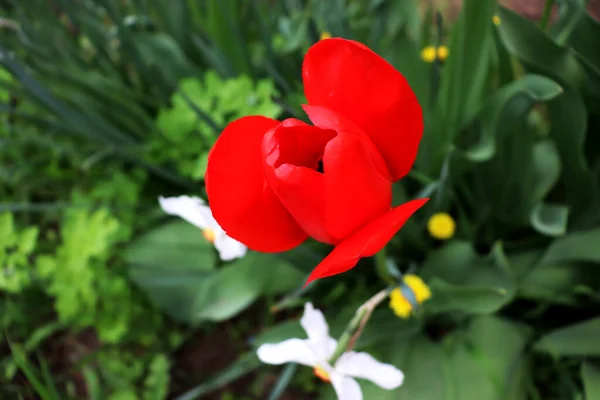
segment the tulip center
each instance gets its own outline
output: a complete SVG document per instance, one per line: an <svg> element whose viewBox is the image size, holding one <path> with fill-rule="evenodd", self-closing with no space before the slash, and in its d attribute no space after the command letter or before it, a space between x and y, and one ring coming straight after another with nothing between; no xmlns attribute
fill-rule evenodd
<svg viewBox="0 0 600 400"><path fill-rule="evenodd" d="M312 126L296 126L292 127L280 127L274 134L273 139L270 143L268 153L271 158L271 162L274 168L278 168L283 164L289 164L298 167L304 167L323 173L324 171L323 156L327 143L337 135L336 131L322 129Z"/></svg>
<svg viewBox="0 0 600 400"><path fill-rule="evenodd" d="M314 374L323 381L327 383L329 383L331 382L329 373L327 372L322 368L318 366L314 368Z"/></svg>
<svg viewBox="0 0 600 400"><path fill-rule="evenodd" d="M215 243L214 242L216 235L214 231L214 230L206 228L207 229L203 229L202 233L205 239L211 243Z"/></svg>

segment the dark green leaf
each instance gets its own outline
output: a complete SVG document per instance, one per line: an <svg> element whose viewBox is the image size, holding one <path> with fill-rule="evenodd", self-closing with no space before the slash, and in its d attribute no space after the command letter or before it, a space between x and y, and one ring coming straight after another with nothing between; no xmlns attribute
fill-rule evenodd
<svg viewBox="0 0 600 400"><path fill-rule="evenodd" d="M541 262L547 264L572 261L584 261L600 263L600 232L600 228L591 230L571 233L554 241L548 249Z"/></svg>
<svg viewBox="0 0 600 400"><path fill-rule="evenodd" d="M559 356L600 356L600 340L598 340L598 335L600 331L600 317L597 317L549 332L545 335L535 344L535 348L540 351L544 351Z"/></svg>
<svg viewBox="0 0 600 400"><path fill-rule="evenodd" d="M589 361L582 363L581 374L585 392L585 400L600 400L600 367Z"/></svg>

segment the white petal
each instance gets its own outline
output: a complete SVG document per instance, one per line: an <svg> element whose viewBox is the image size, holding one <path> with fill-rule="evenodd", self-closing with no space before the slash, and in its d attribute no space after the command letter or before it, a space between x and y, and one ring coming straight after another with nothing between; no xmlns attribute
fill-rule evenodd
<svg viewBox="0 0 600 400"><path fill-rule="evenodd" d="M263 363L277 365L292 362L309 366L313 366L317 364L317 361L315 356L308 345L306 340L298 339L289 339L276 344L262 344L257 350L257 356Z"/></svg>
<svg viewBox="0 0 600 400"><path fill-rule="evenodd" d="M201 198L186 196L181 196L177 197L168 197L170 198L159 197L159 202L162 209L168 214L178 216L190 223L202 229L207 228L213 228L211 225L211 220L213 220L212 214L209 207L208 207Z"/></svg>
<svg viewBox="0 0 600 400"><path fill-rule="evenodd" d="M363 398L362 392L360 386L357 381L350 377L339 374L331 374L331 382L333 386L339 400L362 400Z"/></svg>
<svg viewBox="0 0 600 400"><path fill-rule="evenodd" d="M222 231L215 239L214 244L217 249L219 253L220 258L224 261L230 261L237 258L241 258L245 255L247 251L247 247L241 243L234 239L228 236Z"/></svg>
<svg viewBox="0 0 600 400"><path fill-rule="evenodd" d="M362 352L346 352L337 361L334 368L338 373L358 378L363 378L369 380L384 389L390 390L398 387L403 384L404 375L401 371L392 365L379 362L369 354Z"/></svg>
<svg viewBox="0 0 600 400"><path fill-rule="evenodd" d="M329 336L329 330L328 325L323 314L320 310L314 308L311 302L305 304L304 314L300 321L302 326L308 335L310 346L316 354L321 360L328 360L335 350L337 343L337 341Z"/></svg>

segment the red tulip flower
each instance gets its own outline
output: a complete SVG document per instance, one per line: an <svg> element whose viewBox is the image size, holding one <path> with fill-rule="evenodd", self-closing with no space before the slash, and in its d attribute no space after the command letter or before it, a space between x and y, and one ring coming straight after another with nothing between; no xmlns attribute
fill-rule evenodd
<svg viewBox="0 0 600 400"><path fill-rule="evenodd" d="M303 107L313 126L294 118L280 121L260 116L243 117L229 124L219 137L210 153L205 179L207 192L214 217L228 235L254 250L262 252L282 252L296 247L309 237L336 247L313 271L307 282L347 271L356 265L360 258L373 255L382 249L413 213L429 199L417 199L391 209L392 184L407 174L414 162L423 129L422 111L414 93L403 76L382 58L361 43L337 38L320 41L309 49L303 62L303 83L308 104Z"/></svg>

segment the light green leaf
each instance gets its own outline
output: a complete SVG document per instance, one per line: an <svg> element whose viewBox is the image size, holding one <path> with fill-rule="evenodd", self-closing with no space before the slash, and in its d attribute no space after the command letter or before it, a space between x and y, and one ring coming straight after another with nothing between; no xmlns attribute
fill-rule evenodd
<svg viewBox="0 0 600 400"><path fill-rule="evenodd" d="M584 387L585 393L585 400L600 400L600 368L596 365L589 361L585 361L582 365L581 371L581 375Z"/></svg>
<svg viewBox="0 0 600 400"><path fill-rule="evenodd" d="M555 240L550 246L542 259L541 263L548 264L573 261L583 261L596 263L600 263L600 232L600 228L590 230L570 233L561 238Z"/></svg>
<svg viewBox="0 0 600 400"><path fill-rule="evenodd" d="M222 321L232 317L246 308L262 293L266 276L268 276L268 271L258 258L256 253L250 253L244 258L234 262L216 271L210 279L206 289L207 293L206 298L202 305L198 307L193 318L197 321L205 320L216 321Z"/></svg>
<svg viewBox="0 0 600 400"><path fill-rule="evenodd" d="M433 279L429 284L433 294L431 299L422 306L429 312L437 312L460 311L476 314L490 314L500 309L512 299L512 294L506 287L500 284L495 286L491 285L458 285L449 283L438 279Z"/></svg>
<svg viewBox="0 0 600 400"><path fill-rule="evenodd" d="M215 259L215 252L211 243L204 239L200 229L185 221L175 221L160 226L138 238L127 248L125 258L128 263L136 265L138 269L152 266L156 268L175 271L185 269L200 271L208 271L214 267Z"/></svg>
<svg viewBox="0 0 600 400"><path fill-rule="evenodd" d="M535 206L531 213L531 225L538 232L548 236L561 236L565 234L568 222L569 208L562 205L555 205L540 203Z"/></svg>
<svg viewBox="0 0 600 400"><path fill-rule="evenodd" d="M539 351L549 352L554 355L561 356L600 356L600 340L598 340L600 329L600 317L597 317L552 331L543 336L534 346Z"/></svg>

